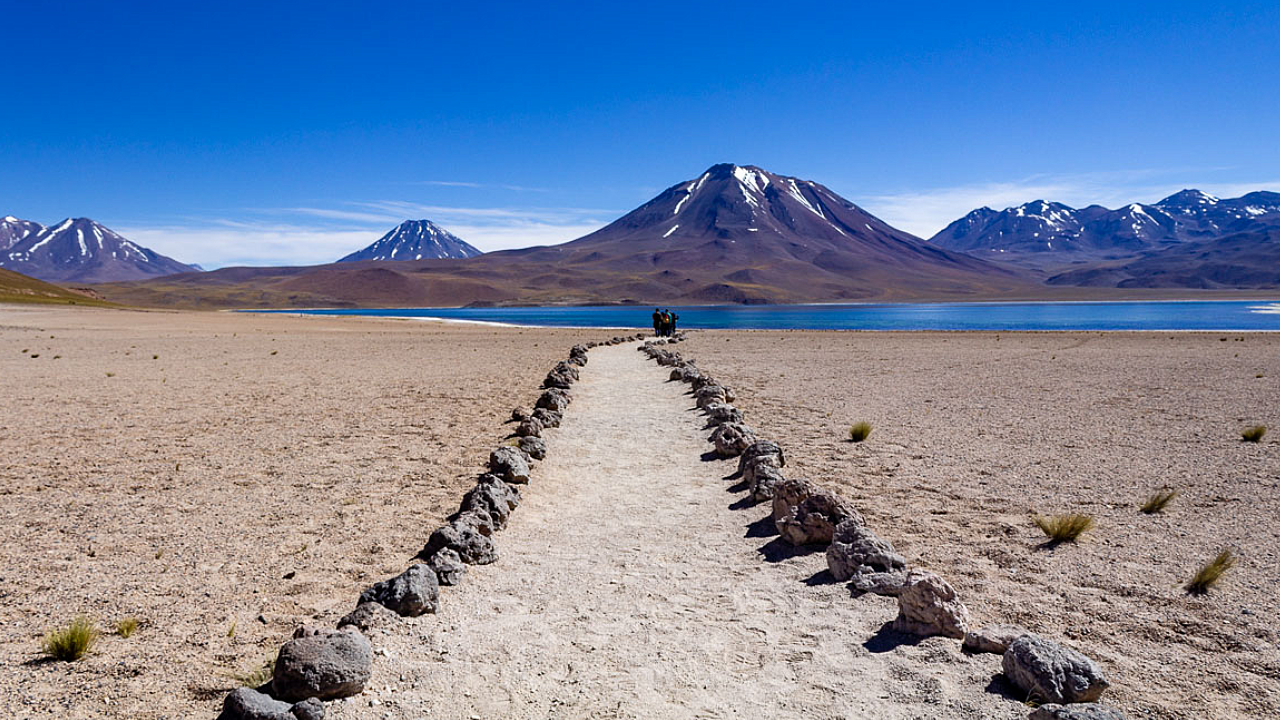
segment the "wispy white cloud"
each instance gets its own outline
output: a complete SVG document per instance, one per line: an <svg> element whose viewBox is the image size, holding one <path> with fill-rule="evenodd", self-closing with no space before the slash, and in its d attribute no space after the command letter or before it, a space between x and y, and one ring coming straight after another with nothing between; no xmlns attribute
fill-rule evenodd
<svg viewBox="0 0 1280 720"><path fill-rule="evenodd" d="M352 229L331 229L283 224L258 223L227 220L214 220L193 224L173 224L158 226L125 226L116 228L122 235L142 245L184 262L198 263L207 269L236 265L271 266L320 264L331 262L372 242L377 236L366 230Z"/></svg>
<svg viewBox="0 0 1280 720"><path fill-rule="evenodd" d="M568 208L474 207L428 205L396 200L345 203L338 207L298 207L249 209L244 212L265 219L219 218L185 218L174 222L152 225L126 224L116 229L126 237L184 262L195 262L208 269L234 265L304 265L328 263L368 245L405 219L428 218L485 252L562 243L599 229L622 213L604 209Z"/></svg>
<svg viewBox="0 0 1280 720"><path fill-rule="evenodd" d="M536 187L499 183L480 183L464 181L434 180L426 180L424 181L417 181L410 184L440 187L475 189L490 189L494 188L518 192L550 192L549 188Z"/></svg>
<svg viewBox="0 0 1280 720"><path fill-rule="evenodd" d="M1202 182L1186 179L1195 175L1205 176L1209 171L1136 170L1132 171L1063 175L1039 175L1011 181L980 183L860 197L859 204L890 224L924 238L931 237L948 224L975 209L986 206L998 210L1039 199L1060 202L1075 207L1097 204L1113 208L1134 202L1153 203L1184 188L1193 187L1221 197L1235 197L1255 190L1280 188L1280 181L1240 182Z"/></svg>

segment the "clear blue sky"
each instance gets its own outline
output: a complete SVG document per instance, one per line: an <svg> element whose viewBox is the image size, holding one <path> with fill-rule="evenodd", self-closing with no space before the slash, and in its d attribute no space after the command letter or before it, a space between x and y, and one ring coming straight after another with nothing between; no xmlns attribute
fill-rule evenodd
<svg viewBox="0 0 1280 720"><path fill-rule="evenodd" d="M0 212L50 224L68 216L90 216L167 255L207 265L325 262L366 244L403 218L429 217L484 249L572 240L718 161L751 164L821 182L902 228L925 236L977 205L1005 206L1042 197L1074 204L1152 201L1187 185L1222 194L1256 188L1280 189L1280 3L1268 2L993 4L727 2L723 3L282 3L77 3L0 0L6 32L0 71L5 100L0 122Z"/></svg>

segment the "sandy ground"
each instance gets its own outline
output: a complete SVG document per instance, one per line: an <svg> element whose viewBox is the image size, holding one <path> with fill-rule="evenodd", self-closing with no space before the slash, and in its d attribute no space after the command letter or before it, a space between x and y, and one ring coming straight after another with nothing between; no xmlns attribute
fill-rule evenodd
<svg viewBox="0 0 1280 720"><path fill-rule="evenodd" d="M532 403L545 370L573 344L603 332L500 330L459 325L212 313L151 313L0 306L0 718L213 718L235 675L258 670L303 619L334 620L349 609L361 588L403 567L460 496L507 430L502 424L514 405ZM129 640L108 635L89 658L74 664L41 662L38 645L45 631L86 612L108 631L119 618L137 617L142 628Z"/></svg>
<svg viewBox="0 0 1280 720"><path fill-rule="evenodd" d="M402 569L504 435L510 406L531 401L545 369L574 343L612 332L511 330L386 321L2 307L0 321L0 714L6 717L212 718L233 674L256 670L301 620L336 621L362 587ZM750 423L786 445L791 473L839 486L912 563L938 571L955 583L978 621L1014 621L1067 641L1099 660L1113 676L1111 698L1134 717L1273 717L1280 714L1278 628L1280 464L1276 437L1254 446L1237 441L1240 426L1266 422L1279 435L1280 336L914 333L698 333L679 349L736 387ZM597 716L1020 717L1025 708L1001 694L995 656L967 658L948 640L894 646L879 631L894 605L813 580L824 565L821 554L764 558L763 508L733 509L724 464L696 461L706 446L678 386L627 356L607 378L611 350L598 352L514 522L499 540L505 557L446 594L443 612L376 635L375 684L364 697L333 705L339 717ZM93 655L78 664L42 662L37 649L42 632L84 611L105 626L132 615L144 622L133 638L106 637ZM1043 549L1030 514L1069 511L1096 514L1100 526L1080 545ZM1199 564L1225 545L1238 548L1243 560L1216 593L1191 599L1179 589ZM1162 517L1140 516L1135 503L1166 484L1185 492ZM664 457L629 452L654 421L668 428ZM842 441L847 424L865 418L877 427L866 444Z"/></svg>
<svg viewBox="0 0 1280 720"><path fill-rule="evenodd" d="M737 389L748 422L784 444L794 473L838 488L862 510L871 525L916 564L937 571L954 583L978 622L1013 621L1067 642L1100 661L1114 680L1108 695L1134 718L1280 718L1280 348L1280 334L1089 334L708 332L697 334L679 349ZM1092 513L1099 526L1078 544L1046 549L1032 514ZM1239 552L1240 562L1216 592L1192 598L1181 589L1197 568L1226 546ZM1136 505L1163 486L1183 492L1163 515L1142 515ZM848 425L863 419L876 427L867 442L845 442ZM1239 429L1259 422L1272 428L1261 444L1241 443Z"/></svg>
<svg viewBox="0 0 1280 720"><path fill-rule="evenodd" d="M982 691L999 664L996 656L964 657L957 642L937 638L906 646L880 629L896 615L896 601L878 597L854 602L844 586L812 581L826 566L823 553L793 553L760 518L761 507L743 508L733 460L703 461L708 435L683 384L665 382L668 373L627 346L593 349L562 427L548 433L549 458L536 468L520 508L498 540L502 557L497 564L472 569L464 585L445 590L439 616L373 635L378 660L369 692L332 706L338 719L483 718L1022 718L1024 705Z"/></svg>

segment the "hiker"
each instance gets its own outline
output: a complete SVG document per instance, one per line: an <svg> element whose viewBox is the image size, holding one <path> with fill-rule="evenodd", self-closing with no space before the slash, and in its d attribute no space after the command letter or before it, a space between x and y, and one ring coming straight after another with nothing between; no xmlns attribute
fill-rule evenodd
<svg viewBox="0 0 1280 720"><path fill-rule="evenodd" d="M669 311L669 321L667 325L667 332L668 336L674 336L676 333L676 326L679 316L673 311Z"/></svg>
<svg viewBox="0 0 1280 720"><path fill-rule="evenodd" d="M669 310L665 309L662 312L662 329L661 336L670 336L671 318L671 314Z"/></svg>
<svg viewBox="0 0 1280 720"><path fill-rule="evenodd" d="M661 336L663 325L663 317L658 308L655 308L652 317L653 325L655 336Z"/></svg>

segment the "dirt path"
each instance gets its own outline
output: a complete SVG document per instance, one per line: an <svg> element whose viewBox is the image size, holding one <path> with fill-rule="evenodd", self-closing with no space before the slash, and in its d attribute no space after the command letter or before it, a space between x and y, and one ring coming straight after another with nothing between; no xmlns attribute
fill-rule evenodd
<svg viewBox="0 0 1280 720"><path fill-rule="evenodd" d="M582 717L779 718L1022 718L1027 708L984 690L999 667L996 656L964 657L954 641L935 639L897 647L878 631L897 611L892 598L851 598L843 584L823 583L824 555L786 553L774 538L765 507L742 508L729 476L736 463L699 459L711 447L683 384L666 382L666 372L627 345L593 349L561 428L548 432L549 458L537 467L523 503L498 539L501 558L495 565L472 568L462 586L442 590L442 611L374 634L375 674L367 693L330 706L335 718L578 718Z"/></svg>

